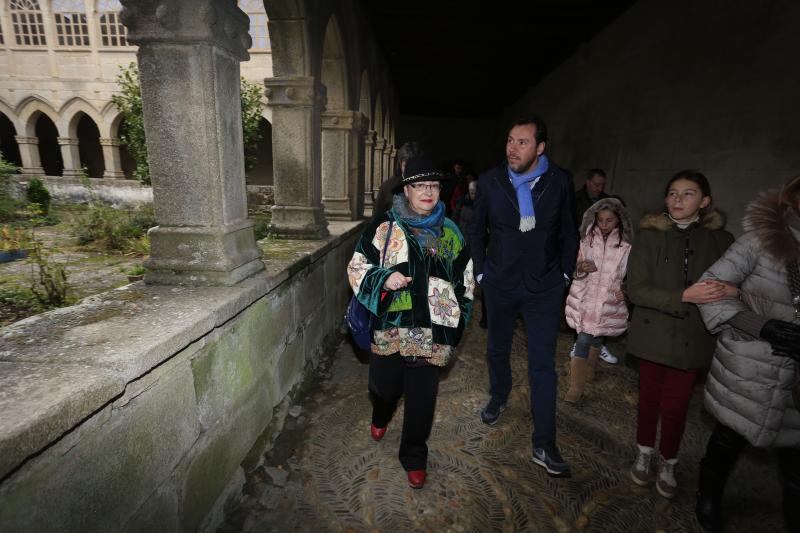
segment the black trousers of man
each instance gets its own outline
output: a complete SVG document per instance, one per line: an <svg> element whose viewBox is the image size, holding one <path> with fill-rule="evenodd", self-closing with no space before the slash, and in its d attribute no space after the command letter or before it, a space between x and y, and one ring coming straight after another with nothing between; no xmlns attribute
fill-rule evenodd
<svg viewBox="0 0 800 533"><path fill-rule="evenodd" d="M413 364L396 353L388 356L371 354L369 373L369 389L372 394L373 405L372 422L378 428L387 427L395 411L400 397L405 395L404 413L399 458L402 465L406 471L410 471L426 469L428 449L426 442L431 432L437 396L440 370L439 366Z"/></svg>

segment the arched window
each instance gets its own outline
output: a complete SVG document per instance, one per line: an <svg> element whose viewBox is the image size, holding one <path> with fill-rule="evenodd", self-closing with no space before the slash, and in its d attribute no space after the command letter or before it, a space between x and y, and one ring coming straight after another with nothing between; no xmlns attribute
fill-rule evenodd
<svg viewBox="0 0 800 533"><path fill-rule="evenodd" d="M85 11L84 0L53 0L53 8L58 44L60 46L89 46L89 41L87 17Z"/></svg>
<svg viewBox="0 0 800 533"><path fill-rule="evenodd" d="M251 50L260 51L270 49L270 43L267 24L267 17L264 8L263 0L239 0L239 7L248 15L250 22L249 32L252 38L252 43Z"/></svg>
<svg viewBox="0 0 800 533"><path fill-rule="evenodd" d="M120 0L99 0L98 7L101 41L102 46L107 47L111 47L128 46L126 35L126 29L120 20L119 15L121 8Z"/></svg>
<svg viewBox="0 0 800 533"><path fill-rule="evenodd" d="M38 0L10 0L10 7L13 26L17 45L23 45L42 46L46 45L45 31L41 9Z"/></svg>

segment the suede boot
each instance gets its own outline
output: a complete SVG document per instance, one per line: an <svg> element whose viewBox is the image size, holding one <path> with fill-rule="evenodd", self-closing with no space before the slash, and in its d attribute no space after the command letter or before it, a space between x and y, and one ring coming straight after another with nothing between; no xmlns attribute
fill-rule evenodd
<svg viewBox="0 0 800 533"><path fill-rule="evenodd" d="M577 403L584 393L590 370L590 362L585 358L575 356L570 359L570 386L563 400L570 403Z"/></svg>
<svg viewBox="0 0 800 533"><path fill-rule="evenodd" d="M586 382L593 382L595 375L595 371L598 362L601 349L600 347L593 347L593 346L589 348L588 359L589 369Z"/></svg>

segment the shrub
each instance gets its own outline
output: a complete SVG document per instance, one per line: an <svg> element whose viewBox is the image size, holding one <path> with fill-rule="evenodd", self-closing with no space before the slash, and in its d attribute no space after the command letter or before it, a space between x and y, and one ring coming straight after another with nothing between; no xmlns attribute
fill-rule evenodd
<svg viewBox="0 0 800 533"><path fill-rule="evenodd" d="M9 178L11 175L17 173L20 168L10 163L3 158L2 153L0 153L0 220L5 221L12 220L15 216L15 212L17 208L17 203L11 194L11 186Z"/></svg>
<svg viewBox="0 0 800 533"><path fill-rule="evenodd" d="M148 229L156 225L154 214L152 206L146 206L135 212L119 210L100 204L92 203L84 213L76 218L72 225L72 232L80 245L94 243L103 248L110 250L127 251L132 242L144 238Z"/></svg>
<svg viewBox="0 0 800 533"><path fill-rule="evenodd" d="M34 239L29 257L32 263L37 267L36 272L32 273L31 290L37 301L45 308L59 307L68 303L67 296L69 286L67 282L66 263L60 263L52 259L52 253L44 250L42 242Z"/></svg>
<svg viewBox="0 0 800 533"><path fill-rule="evenodd" d="M49 212L51 196L44 184L39 178L33 178L29 183L26 192L27 199L32 204L38 204L41 214L46 216Z"/></svg>

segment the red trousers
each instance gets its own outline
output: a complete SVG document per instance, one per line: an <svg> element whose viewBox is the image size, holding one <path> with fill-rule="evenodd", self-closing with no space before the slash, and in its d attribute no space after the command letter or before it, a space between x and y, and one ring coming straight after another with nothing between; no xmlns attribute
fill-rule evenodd
<svg viewBox="0 0 800 533"><path fill-rule="evenodd" d="M638 409L637 442L641 446L655 447L657 427L660 416L661 422L661 437L659 451L665 459L676 459L684 430L690 401L697 375L697 369L682 370L640 359L639 370L639 402Z"/></svg>

